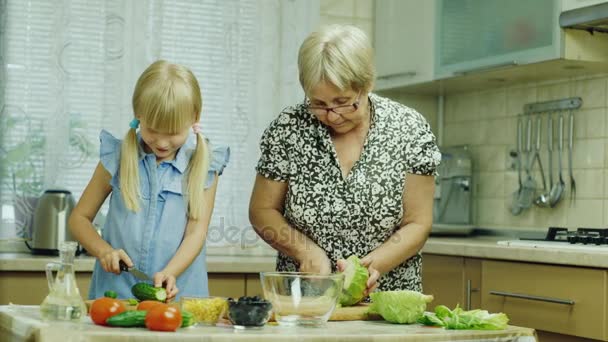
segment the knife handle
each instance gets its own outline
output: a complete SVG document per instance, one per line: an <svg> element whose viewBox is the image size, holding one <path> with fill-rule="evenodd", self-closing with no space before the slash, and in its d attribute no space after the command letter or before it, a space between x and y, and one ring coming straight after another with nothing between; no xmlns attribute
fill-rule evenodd
<svg viewBox="0 0 608 342"><path fill-rule="evenodd" d="M120 260L119 263L119 267L121 271L123 271L128 272L129 270L128 266L126 264L123 260Z"/></svg>

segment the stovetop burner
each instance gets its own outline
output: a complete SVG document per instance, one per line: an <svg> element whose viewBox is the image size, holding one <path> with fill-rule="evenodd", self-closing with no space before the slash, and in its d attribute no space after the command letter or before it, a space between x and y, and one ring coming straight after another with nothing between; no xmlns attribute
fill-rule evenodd
<svg viewBox="0 0 608 342"><path fill-rule="evenodd" d="M570 231L566 228L558 227L549 227L546 235L544 239L537 239L521 238L520 240L540 241L544 241L567 242L571 244L596 245L608 245L608 228L579 228L575 231Z"/></svg>

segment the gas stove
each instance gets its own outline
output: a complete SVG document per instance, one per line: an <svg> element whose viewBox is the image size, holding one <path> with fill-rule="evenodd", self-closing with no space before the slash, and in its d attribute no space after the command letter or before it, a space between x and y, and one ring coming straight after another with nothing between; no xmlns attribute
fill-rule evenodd
<svg viewBox="0 0 608 342"><path fill-rule="evenodd" d="M566 228L556 227L550 227L545 237L541 239L536 239L522 238L518 240L498 241L499 245L539 248L550 248L564 250L590 251L597 252L608 252L608 229L604 228L579 228L575 231L570 231Z"/></svg>

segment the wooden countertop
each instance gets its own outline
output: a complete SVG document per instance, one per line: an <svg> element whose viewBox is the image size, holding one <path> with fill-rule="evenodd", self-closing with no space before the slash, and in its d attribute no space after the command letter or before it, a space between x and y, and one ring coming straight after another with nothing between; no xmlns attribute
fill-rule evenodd
<svg viewBox="0 0 608 342"><path fill-rule="evenodd" d="M325 327L309 328L267 325L260 329L235 331L231 326L198 326L180 329L176 332L155 332L142 328L112 328L95 326L87 316L81 323L46 323L41 321L37 306L0 306L0 340L45 342L50 341L66 341L76 338L80 341L87 342L160 341L164 342L177 341L205 341L210 342L223 341L342 341L354 342L363 341L439 341L500 341L533 342L537 341L533 329L510 326L506 330L496 331L448 330L417 325L402 325L392 324L382 321L365 321L329 322Z"/></svg>

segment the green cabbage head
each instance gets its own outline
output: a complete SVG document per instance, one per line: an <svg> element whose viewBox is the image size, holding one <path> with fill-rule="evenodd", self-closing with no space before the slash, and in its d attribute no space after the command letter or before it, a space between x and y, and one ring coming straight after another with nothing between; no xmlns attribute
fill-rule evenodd
<svg viewBox="0 0 608 342"><path fill-rule="evenodd" d="M351 306L359 302L363 299L366 288L369 275L368 269L362 265L360 259L354 255L346 259L347 265L343 272L344 274L344 281L343 290L340 299L340 305L345 306Z"/></svg>
<svg viewBox="0 0 608 342"><path fill-rule="evenodd" d="M406 290L400 291L391 291L370 293L372 301L369 311L380 314L386 321L393 323L407 324L416 323L423 315L426 309L427 304L433 300L433 295L425 295L419 292Z"/></svg>

